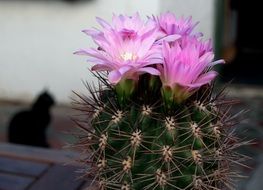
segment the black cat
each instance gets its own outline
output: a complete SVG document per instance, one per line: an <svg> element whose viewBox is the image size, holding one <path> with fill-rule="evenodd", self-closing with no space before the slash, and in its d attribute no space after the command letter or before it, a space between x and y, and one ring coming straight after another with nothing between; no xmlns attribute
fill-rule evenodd
<svg viewBox="0 0 263 190"><path fill-rule="evenodd" d="M43 147L49 147L47 140L46 134L46 130L51 120L50 109L54 104L55 102L52 96L47 92L43 92L45 93L40 94L36 101L32 106L30 110L21 111L14 115L10 122L8 130L8 134L9 142L19 144L20 144Z"/></svg>

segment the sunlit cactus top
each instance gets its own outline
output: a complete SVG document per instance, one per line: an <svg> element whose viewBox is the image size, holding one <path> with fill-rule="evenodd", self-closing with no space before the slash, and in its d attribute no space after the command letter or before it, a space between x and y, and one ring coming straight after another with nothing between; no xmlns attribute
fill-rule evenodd
<svg viewBox="0 0 263 190"><path fill-rule="evenodd" d="M92 68L93 71L108 71L108 82L114 86L122 83L121 88L127 88L126 81L132 81L133 85L131 88L135 89L140 75L147 73L151 75L160 76L164 98L174 101L179 103L186 99L197 89L203 85L208 84L215 78L217 73L211 69L216 64L223 63L223 60L213 61L214 57L211 40L205 41L201 38L201 33L194 32L194 27L198 24L193 22L191 17L187 18L182 17L177 19L174 14L168 12L156 17L150 17L144 22L137 12L134 16L118 15L113 15L111 24L102 19L96 18L102 29L83 30L83 32L89 35L98 46L95 48L82 49L76 52L76 54L89 56L88 61L95 64Z"/></svg>

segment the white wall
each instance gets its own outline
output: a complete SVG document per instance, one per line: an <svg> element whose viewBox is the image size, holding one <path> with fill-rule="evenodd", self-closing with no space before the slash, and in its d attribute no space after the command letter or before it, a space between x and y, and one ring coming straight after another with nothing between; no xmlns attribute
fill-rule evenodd
<svg viewBox="0 0 263 190"><path fill-rule="evenodd" d="M88 47L93 44L89 38L79 31L83 29L92 27L97 25L94 18L97 16L110 20L112 13L124 13L131 14L137 11L144 15L150 15L169 10L175 12L179 15L192 15L195 21L201 20L199 27L209 38L212 34L213 8L213 0L111 0L103 0L83 1L80 3L65 3L62 1L0 1L0 99L17 99L26 101L30 101L36 94L47 86L59 102L69 102L69 97L71 94L71 90L85 91L81 80L94 80L88 70L91 66L85 62L85 57L74 56L72 52L82 47Z"/></svg>

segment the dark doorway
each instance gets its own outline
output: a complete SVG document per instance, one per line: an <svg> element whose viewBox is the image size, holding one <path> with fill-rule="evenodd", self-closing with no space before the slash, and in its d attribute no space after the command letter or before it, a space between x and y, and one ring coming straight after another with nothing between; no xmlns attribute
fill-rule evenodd
<svg viewBox="0 0 263 190"><path fill-rule="evenodd" d="M225 65L222 71L223 76L223 80L227 81L233 79L233 83L237 83L254 84L263 85L263 70L262 72L263 64L262 60L263 56L263 20L262 22L263 14L263 10L261 6L261 2L257 0L244 1L242 0L229 0L228 2L230 11L234 11L236 14L236 30L235 41L234 45L235 49L235 56L233 60L229 63Z"/></svg>

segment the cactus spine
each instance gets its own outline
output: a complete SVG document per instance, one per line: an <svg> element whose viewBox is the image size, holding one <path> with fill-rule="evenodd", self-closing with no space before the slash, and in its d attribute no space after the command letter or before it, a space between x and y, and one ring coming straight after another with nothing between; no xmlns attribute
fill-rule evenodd
<svg viewBox="0 0 263 190"><path fill-rule="evenodd" d="M92 97L79 96L83 111L87 114L89 119L83 123L77 122L84 131L78 143L89 156L84 161L91 164L91 168L86 173L94 176L94 182L98 182L100 189L143 190L158 189L162 190L179 189L190 190L234 188L232 180L236 175L232 167L244 158L234 151L240 145L232 130L235 121L230 112L231 101L227 102L220 96L212 96L212 86L204 86L183 103L169 106L161 99L160 81L156 81L155 85L160 87L152 89L150 85L144 82L149 80L149 75L142 75L138 83L146 84L140 87L126 99L124 94L118 94L118 90L107 83L104 88L97 89L87 86ZM99 79L105 83L105 79L98 75Z"/></svg>

